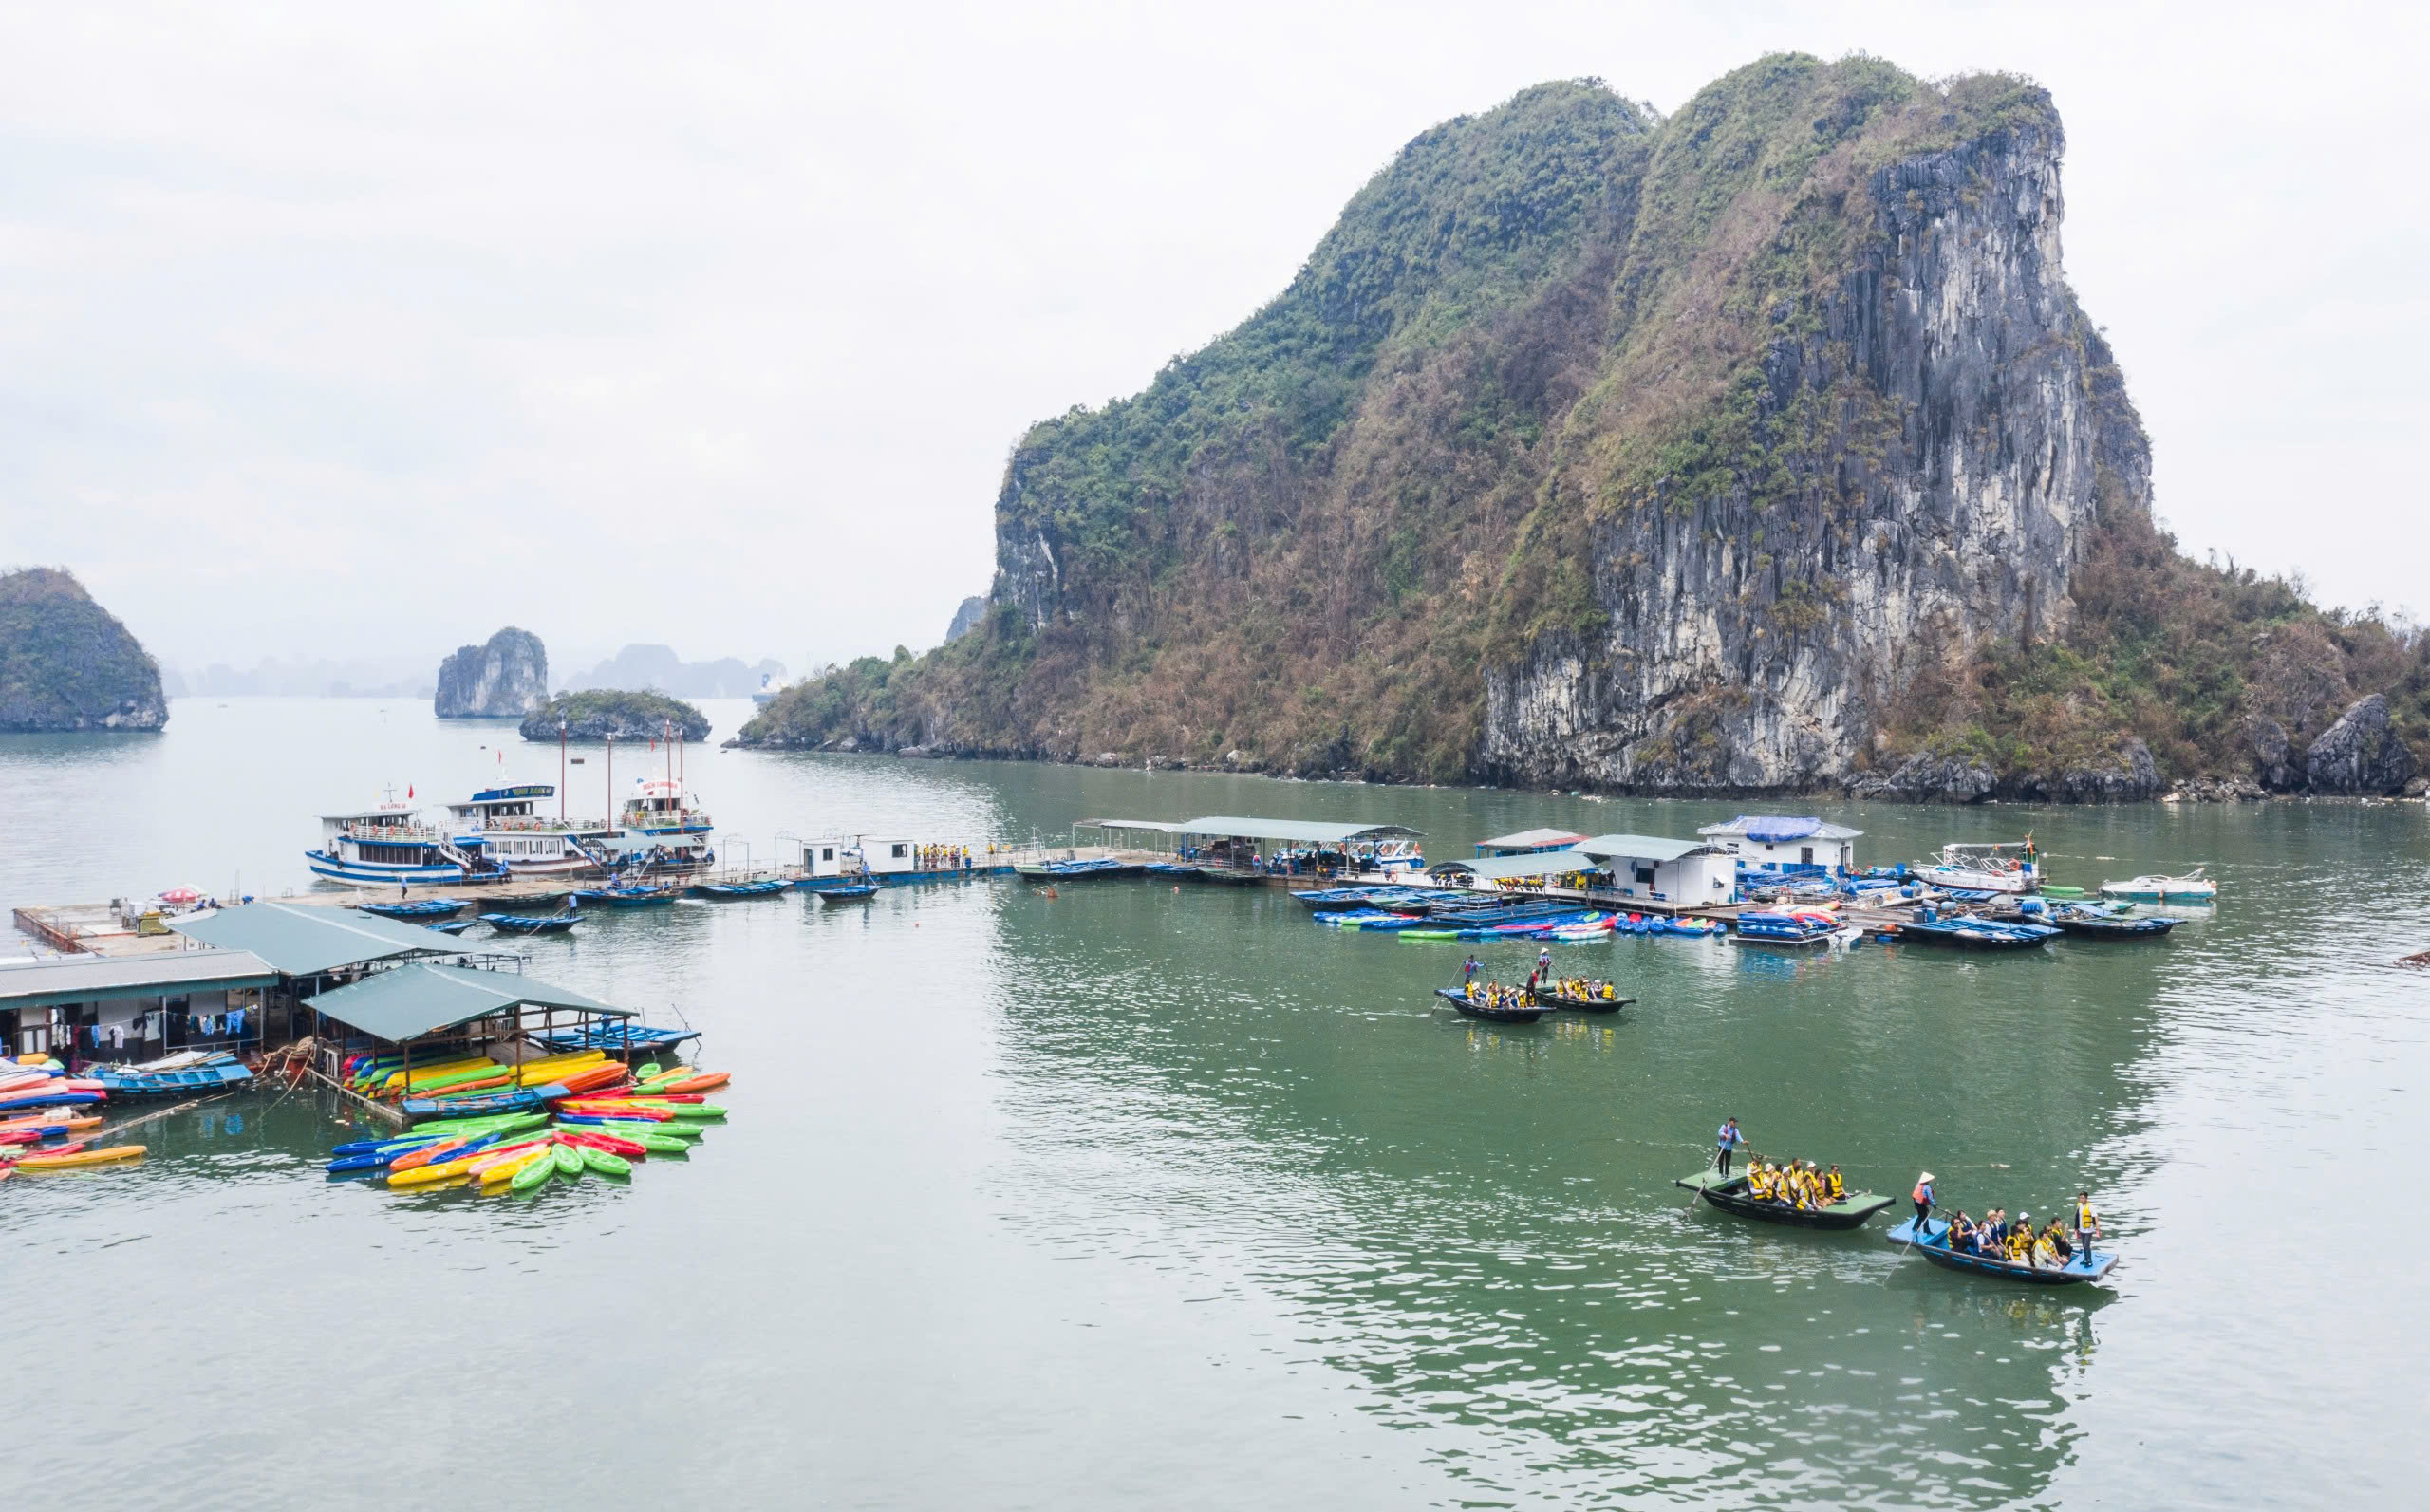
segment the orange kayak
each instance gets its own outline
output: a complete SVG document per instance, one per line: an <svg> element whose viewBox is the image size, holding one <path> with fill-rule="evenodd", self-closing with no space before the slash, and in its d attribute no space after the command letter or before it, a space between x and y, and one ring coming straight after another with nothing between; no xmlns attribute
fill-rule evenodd
<svg viewBox="0 0 2430 1512"><path fill-rule="evenodd" d="M465 1136L438 1142L402 1156L390 1164L388 1168L392 1174L441 1163L470 1143L473 1136Z"/></svg>
<svg viewBox="0 0 2430 1512"><path fill-rule="evenodd" d="M650 1091L649 1095L662 1096L673 1094L701 1093L725 1086L731 1081L731 1073L717 1072L701 1073L655 1086Z"/></svg>
<svg viewBox="0 0 2430 1512"><path fill-rule="evenodd" d="M569 1092L577 1093L595 1092L618 1084L629 1074L626 1067L616 1063L607 1063L598 1066L586 1068L576 1073L556 1079L554 1084L565 1087Z"/></svg>
<svg viewBox="0 0 2430 1512"><path fill-rule="evenodd" d="M29 1171L60 1170L123 1161L139 1158L146 1153L147 1147L140 1145L125 1145L55 1154L28 1156L18 1161L18 1169Z"/></svg>

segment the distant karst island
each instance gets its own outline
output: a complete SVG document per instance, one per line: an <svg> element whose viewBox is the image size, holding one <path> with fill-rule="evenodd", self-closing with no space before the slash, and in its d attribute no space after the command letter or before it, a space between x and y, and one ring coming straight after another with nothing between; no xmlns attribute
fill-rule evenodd
<svg viewBox="0 0 2430 1512"><path fill-rule="evenodd" d="M169 715L159 664L119 620L94 601L74 576L64 569L34 567L0 572L0 732L159 731Z"/></svg>
<svg viewBox="0 0 2430 1512"><path fill-rule="evenodd" d="M549 684L546 648L538 635L510 625L495 632L484 644L462 646L440 663L434 698L434 712L440 718L522 718L549 701Z"/></svg>
<svg viewBox="0 0 2430 1512"><path fill-rule="evenodd" d="M705 740L712 727L708 719L691 704L649 691L586 690L557 695L531 713L519 725L519 732L526 740L554 742L562 738L577 742L661 740L671 730L688 741Z"/></svg>

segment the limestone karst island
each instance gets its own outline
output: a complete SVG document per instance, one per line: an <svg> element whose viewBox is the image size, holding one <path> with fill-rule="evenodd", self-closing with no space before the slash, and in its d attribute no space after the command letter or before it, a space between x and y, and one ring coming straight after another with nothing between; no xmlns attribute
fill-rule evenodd
<svg viewBox="0 0 2430 1512"><path fill-rule="evenodd" d="M0 593L0 1255L19 1392L1 1477L14 1508L420 1506L474 1482L499 1507L1140 1508L2396 1508L2421 1490L2403 1404L2430 1396L2429 1207L2351 1195L2430 1139L2430 633L2399 596L2421 533L2403 493L2421 195L2361 151L2416 129L2419 61L2401 13L1985 8L1609 7L1038 7L975 11L520 9L13 9L6 302L12 364ZM1923 76L1869 54L1749 53L1819 34L2047 72Z"/></svg>

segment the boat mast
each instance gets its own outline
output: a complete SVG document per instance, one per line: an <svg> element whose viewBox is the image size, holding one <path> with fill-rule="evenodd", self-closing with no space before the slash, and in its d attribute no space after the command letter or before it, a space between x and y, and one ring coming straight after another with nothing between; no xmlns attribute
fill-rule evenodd
<svg viewBox="0 0 2430 1512"><path fill-rule="evenodd" d="M560 819L563 824L566 813L566 790L568 781L567 752L568 725L561 717L560 729L561 775L558 789L560 799Z"/></svg>
<svg viewBox="0 0 2430 1512"><path fill-rule="evenodd" d="M613 799L612 765L613 744L613 734L612 729L608 733L607 772L608 802L606 809L608 822L613 824L615 813Z"/></svg>

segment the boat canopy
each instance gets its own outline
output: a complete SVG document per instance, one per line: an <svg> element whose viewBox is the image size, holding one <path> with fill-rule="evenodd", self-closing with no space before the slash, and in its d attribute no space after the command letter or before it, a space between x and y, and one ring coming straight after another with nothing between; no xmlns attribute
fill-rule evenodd
<svg viewBox="0 0 2430 1512"><path fill-rule="evenodd" d="M1604 834L1582 840L1575 849L1599 862L1624 859L1666 863L1699 854L1715 852L1719 848L1708 842L1635 834Z"/></svg>
<svg viewBox="0 0 2430 1512"><path fill-rule="evenodd" d="M1447 860L1429 867L1429 873L1437 876L1466 875L1483 880L1501 881L1595 870L1596 860L1577 849L1558 849L1513 855Z"/></svg>
<svg viewBox="0 0 2430 1512"><path fill-rule="evenodd" d="M1183 826L1168 821L1115 817L1094 817L1075 820L1075 828L1094 828L1105 830L1125 830L1150 831L1170 834L1182 832Z"/></svg>
<svg viewBox="0 0 2430 1512"><path fill-rule="evenodd" d="M413 961L363 980L303 999L304 1006L374 1038L396 1043L526 1007L567 1009L592 1016L629 1018L634 1015L570 990L556 987L513 973Z"/></svg>
<svg viewBox="0 0 2430 1512"><path fill-rule="evenodd" d="M1765 842L1778 842L1807 839L1837 841L1860 837L1864 831L1827 823L1813 816L1741 815L1726 823L1700 827L1697 833L1708 836L1741 837Z"/></svg>
<svg viewBox="0 0 2430 1512"><path fill-rule="evenodd" d="M1478 850L1482 854L1552 850L1573 847L1588 837L1574 832L1553 828L1536 828L1479 842Z"/></svg>
<svg viewBox="0 0 2430 1512"><path fill-rule="evenodd" d="M1310 821L1245 816L1206 816L1182 822L1168 832L1197 836L1323 845L1375 840L1422 837L1423 831L1398 825Z"/></svg>
<svg viewBox="0 0 2430 1512"><path fill-rule="evenodd" d="M283 977L311 976L346 966L418 954L463 954L462 945L439 932L332 906L258 902L232 909L167 921L169 928L203 943L254 954Z"/></svg>
<svg viewBox="0 0 2430 1512"><path fill-rule="evenodd" d="M124 958L103 958L85 955L0 966L0 1010L42 1008L65 1004L275 985L279 975L261 958L241 950L200 950L159 953Z"/></svg>

